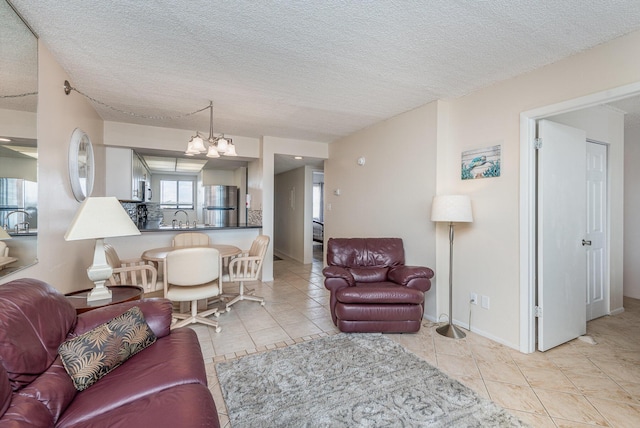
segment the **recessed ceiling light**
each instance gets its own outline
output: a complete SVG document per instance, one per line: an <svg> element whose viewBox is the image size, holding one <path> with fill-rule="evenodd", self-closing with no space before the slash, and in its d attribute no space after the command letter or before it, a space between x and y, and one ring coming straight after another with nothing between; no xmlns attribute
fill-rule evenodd
<svg viewBox="0 0 640 428"><path fill-rule="evenodd" d="M299 160L303 159L303 157L301 156L294 156L294 159Z"/></svg>

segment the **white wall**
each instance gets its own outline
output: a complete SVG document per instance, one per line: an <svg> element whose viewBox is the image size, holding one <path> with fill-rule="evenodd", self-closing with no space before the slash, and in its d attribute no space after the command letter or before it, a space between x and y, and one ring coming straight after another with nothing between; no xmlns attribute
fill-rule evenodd
<svg viewBox="0 0 640 428"><path fill-rule="evenodd" d="M0 109L0 129L3 136L8 136L21 138L36 139L37 137L36 131L37 125L37 116L35 113L11 110L4 109Z"/></svg>
<svg viewBox="0 0 640 428"><path fill-rule="evenodd" d="M454 316L464 324L468 315L468 298L470 290L487 295L491 298L490 310L482 310L475 306L472 316L472 327L478 332L515 348L520 344L520 307L519 232L521 226L519 222L520 140L520 113L640 81L640 62L634 53L640 43L640 32L636 32L544 68L495 85L450 102L446 140L438 141L438 151L447 153L438 157L438 193L452 192L469 194L473 200L474 222L461 233L456 235L454 305ZM502 174L501 178L461 181L460 176L460 153L465 150L491 145L502 142ZM445 269L448 243L445 233L437 236L438 270ZM447 303L447 297L439 294L439 307Z"/></svg>
<svg viewBox="0 0 640 428"><path fill-rule="evenodd" d="M624 296L640 299L640 264L637 259L640 252L640 223L637 216L640 211L640 194L639 190L640 176L640 142L640 125L625 128L624 174L625 185L624 190L624 199L625 203L624 210L624 288L623 292Z"/></svg>
<svg viewBox="0 0 640 428"><path fill-rule="evenodd" d="M93 196L104 195L105 184L103 178L105 169L103 139L103 122L94 110L82 96L74 92L67 96L63 90L63 82L70 77L55 61L42 41L38 41L38 101L37 126L39 161L38 190L39 221L38 234L38 264L3 278L2 283L18 278L33 277L47 282L65 293L93 286L86 274L86 269L92 262L94 242L88 241L64 241L63 236L79 205L72 194L68 174L68 144L73 131L77 126L87 132L92 141L96 163L96 170Z"/></svg>
<svg viewBox="0 0 640 428"><path fill-rule="evenodd" d="M185 151L187 142L193 134L193 131L179 129L123 123L108 121L104 123L104 144L108 146L116 146L134 148L145 148L174 151ZM238 155L244 158L259 158L260 154L259 139L255 138L238 136L232 136Z"/></svg>
<svg viewBox="0 0 640 428"><path fill-rule="evenodd" d="M438 102L427 105L384 121L330 144L329 151L330 157L325 163L325 224L324 233L325 241L331 237L398 237L403 239L407 264L435 267L435 226L430 220L431 202L436 190L436 150L438 111ZM434 281L431 291L426 294L426 312L429 317L436 319L436 292L447 294L446 282L437 287ZM359 166L356 160L361 157L365 157L365 165ZM339 189L340 195L334 193Z"/></svg>
<svg viewBox="0 0 640 428"><path fill-rule="evenodd" d="M624 113L604 106L599 106L567 113L550 117L550 120L586 131L587 138L608 144L608 185L610 209L609 216L609 268L610 272L609 279L610 286L609 301L609 312L619 312L623 307L623 281L624 233L623 229L624 217Z"/></svg>

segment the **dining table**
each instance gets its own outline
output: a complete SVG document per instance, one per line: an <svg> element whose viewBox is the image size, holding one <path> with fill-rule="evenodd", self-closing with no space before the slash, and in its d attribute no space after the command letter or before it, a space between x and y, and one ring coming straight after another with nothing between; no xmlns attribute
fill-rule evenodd
<svg viewBox="0 0 640 428"><path fill-rule="evenodd" d="M166 247L162 247L150 249L143 252L141 258L144 260L156 263L163 263L168 253L179 248L186 248L184 247L178 247L168 246ZM242 250L236 246L224 244L211 244L207 246L218 250L222 259L228 259L242 253Z"/></svg>

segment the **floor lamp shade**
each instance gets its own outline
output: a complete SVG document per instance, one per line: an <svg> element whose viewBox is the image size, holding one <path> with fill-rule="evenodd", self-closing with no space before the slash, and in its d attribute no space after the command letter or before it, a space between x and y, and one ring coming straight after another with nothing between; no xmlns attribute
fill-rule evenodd
<svg viewBox="0 0 640 428"><path fill-rule="evenodd" d="M89 197L83 201L64 236L66 241L96 239L93 264L87 270L89 278L94 282L95 286L87 297L87 302L111 299L111 291L103 284L112 276L112 267L107 263L104 248L104 238L136 235L140 235L140 232L120 203L115 197Z"/></svg>
<svg viewBox="0 0 640 428"><path fill-rule="evenodd" d="M473 218L470 198L465 195L442 195L433 197L431 220L435 222L445 222L449 223L449 241L450 245L449 260L449 320L448 324L437 328L436 331L441 335L452 338L465 338L465 333L453 325L452 305L453 297L453 283L452 279L453 265L454 222L472 222Z"/></svg>
<svg viewBox="0 0 640 428"><path fill-rule="evenodd" d="M466 195L443 195L434 197L432 205L431 220L435 222L472 222L473 218L470 198Z"/></svg>

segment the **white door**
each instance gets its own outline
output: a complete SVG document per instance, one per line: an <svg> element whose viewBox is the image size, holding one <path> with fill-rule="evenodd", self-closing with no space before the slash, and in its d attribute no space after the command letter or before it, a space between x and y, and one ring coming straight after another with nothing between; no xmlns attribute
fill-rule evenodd
<svg viewBox="0 0 640 428"><path fill-rule="evenodd" d="M587 274L586 317L587 321L606 315L608 311L608 305L607 301L608 291L607 240L606 236L607 212L607 145L593 142L587 142L586 150L587 162L587 222L585 247L587 254Z"/></svg>
<svg viewBox="0 0 640 428"><path fill-rule="evenodd" d="M540 313L538 320L538 350L545 351L586 333L586 250L581 241L585 238L586 220L586 132L546 120L538 122L538 135L542 140L542 146L538 151L537 242L537 288Z"/></svg>

